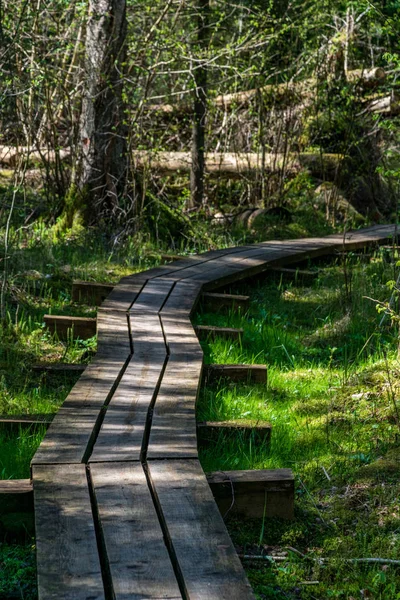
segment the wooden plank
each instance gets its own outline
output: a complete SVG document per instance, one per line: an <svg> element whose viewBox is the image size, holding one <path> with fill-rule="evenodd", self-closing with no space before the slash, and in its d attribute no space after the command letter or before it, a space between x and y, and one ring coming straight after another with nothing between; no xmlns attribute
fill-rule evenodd
<svg viewBox="0 0 400 600"><path fill-rule="evenodd" d="M184 585L187 600L254 600L254 596L234 547L213 498L205 476L197 460L149 461L149 471L152 484L161 511L166 533L178 562Z"/></svg>
<svg viewBox="0 0 400 600"><path fill-rule="evenodd" d="M115 463L111 464L100 464L92 465L90 470L107 554L109 558L109 566L112 579L115 600L162 600L181 600L182 598L163 536L157 515L141 463Z"/></svg>
<svg viewBox="0 0 400 600"><path fill-rule="evenodd" d="M147 458L194 458L198 456L197 446L195 410L201 378L202 360L193 360L184 356L170 356L165 370L155 404L153 413L147 453Z"/></svg>
<svg viewBox="0 0 400 600"><path fill-rule="evenodd" d="M73 281L71 297L73 302L88 304L94 306L99 306L107 297L111 293L115 286L112 284L106 284L94 282L80 281Z"/></svg>
<svg viewBox="0 0 400 600"><path fill-rule="evenodd" d="M50 315L46 314L43 319L46 326L52 334L56 333L61 340L67 340L69 335L75 338L87 339L96 335L96 318L77 317L67 316Z"/></svg>
<svg viewBox="0 0 400 600"><path fill-rule="evenodd" d="M226 421L205 421L197 423L197 432L199 445L204 446L209 446L218 442L219 439L225 442L232 439L237 441L239 436L244 443L251 443L257 448L269 446L271 438L271 434L272 428L271 424L257 421L237 420L228 420Z"/></svg>
<svg viewBox="0 0 400 600"><path fill-rule="evenodd" d="M29 426L34 425L46 425L51 423L55 415L54 413L42 413L44 414L22 415L4 415L0 416L0 424L3 425Z"/></svg>
<svg viewBox="0 0 400 600"><path fill-rule="evenodd" d="M202 303L205 310L214 311L224 309L233 309L245 311L249 309L250 298L248 296L236 294L206 292L202 294Z"/></svg>
<svg viewBox="0 0 400 600"><path fill-rule="evenodd" d="M0 517L8 513L23 512L28 512L33 513L33 486L30 479L24 479L22 480L0 480Z"/></svg>
<svg viewBox="0 0 400 600"><path fill-rule="evenodd" d="M55 375L60 374L68 375L69 374L81 374L84 372L88 365L84 364L58 363L38 363L33 365L32 369L37 372L47 372Z"/></svg>
<svg viewBox="0 0 400 600"><path fill-rule="evenodd" d="M288 268L280 267L275 267L271 269L272 272L286 281L288 280L290 281L306 283L310 283L314 282L316 278L320 275L321 271L320 269L313 271L305 269Z"/></svg>
<svg viewBox="0 0 400 600"><path fill-rule="evenodd" d="M146 443L145 430L149 412L156 394L164 363L164 357L142 357L138 359L134 354L132 362L128 367L123 376L106 412L102 425L90 458L90 463L136 460L140 460L144 443Z"/></svg>
<svg viewBox="0 0 400 600"><path fill-rule="evenodd" d="M174 281L158 278L150 281L144 286L141 292L136 299L130 310L131 313L134 312L138 315L145 310L146 313L153 312L159 312L167 299L174 285Z"/></svg>
<svg viewBox="0 0 400 600"><path fill-rule="evenodd" d="M30 480L7 480L5 481L0 481L0 535L1 539L6 539L10 543L17 542L26 543L29 539L35 533L34 528L33 488Z"/></svg>
<svg viewBox="0 0 400 600"><path fill-rule="evenodd" d="M169 314L173 314L181 318L186 318L188 319L195 309L200 296L202 287L201 283L193 282L189 279L182 280L182 282L178 281L172 291L162 310L162 314L166 315Z"/></svg>
<svg viewBox="0 0 400 600"><path fill-rule="evenodd" d="M202 369L203 354L199 343L190 320L176 315L175 311L167 312L163 310L160 315L169 351L169 358L154 407L147 453L148 458L174 457L179 458L197 457L197 448L195 410L200 384Z"/></svg>
<svg viewBox="0 0 400 600"><path fill-rule="evenodd" d="M221 327L213 326L199 325L195 327L195 331L199 339L215 339L216 337L220 337L233 340L239 340L243 334L243 329L239 328Z"/></svg>
<svg viewBox="0 0 400 600"><path fill-rule="evenodd" d="M229 379L234 382L255 383L267 384L267 365L259 365L211 364L209 365L204 365L204 377L207 382L212 382L224 378Z"/></svg>
<svg viewBox="0 0 400 600"><path fill-rule="evenodd" d="M105 600L101 569L85 465L60 465L34 466L33 472L36 536L39 599L47 600Z"/></svg>
<svg viewBox="0 0 400 600"><path fill-rule="evenodd" d="M222 515L229 513L249 518L277 517L285 519L294 519L294 477L291 469L278 469L276 470L252 470L215 472L207 475L207 480Z"/></svg>
<svg viewBox="0 0 400 600"><path fill-rule="evenodd" d="M125 365L125 360L105 356L90 364L75 385L55 417L32 461L33 464L79 463L85 461L95 440L99 426L99 421L102 417L105 407L109 402Z"/></svg>
<svg viewBox="0 0 400 600"><path fill-rule="evenodd" d="M132 353L132 346L129 326L128 317L125 311L117 310L102 306L98 308L97 317L97 357L110 357L113 359L117 356L122 356L125 360Z"/></svg>

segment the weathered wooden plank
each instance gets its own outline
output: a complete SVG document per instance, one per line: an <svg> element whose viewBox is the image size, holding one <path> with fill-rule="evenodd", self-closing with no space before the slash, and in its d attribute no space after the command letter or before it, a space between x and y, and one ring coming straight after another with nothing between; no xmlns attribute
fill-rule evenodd
<svg viewBox="0 0 400 600"><path fill-rule="evenodd" d="M33 486L30 479L24 479L22 480L0 480L0 520L3 515L10 513L23 512L33 513Z"/></svg>
<svg viewBox="0 0 400 600"><path fill-rule="evenodd" d="M201 378L203 354L199 343L190 320L186 317L181 317L174 311L167 311L161 311L161 319L169 353L169 358L157 397L154 408L147 454L148 458L175 457L197 457L195 410Z"/></svg>
<svg viewBox="0 0 400 600"><path fill-rule="evenodd" d="M321 271L319 270L313 271L305 269L288 268L280 267L275 267L271 269L272 272L286 281L288 280L290 281L306 283L310 283L314 282L316 278L320 275Z"/></svg>
<svg viewBox="0 0 400 600"><path fill-rule="evenodd" d="M22 415L4 415L0 416L0 426L21 427L29 427L34 426L49 425L52 421L54 417L54 413L47 413L49 414L42 413L44 414Z"/></svg>
<svg viewBox="0 0 400 600"><path fill-rule="evenodd" d="M128 316L126 312L121 310L115 310L111 308L105 308L102 306L98 308L97 317L97 356L106 358L111 356L111 360L120 355L126 359L132 351L132 345L129 327Z"/></svg>
<svg viewBox="0 0 400 600"><path fill-rule="evenodd" d="M195 327L195 331L199 339L215 339L216 337L220 337L235 340L239 340L243 334L243 329L239 328L221 327L213 326L199 325Z"/></svg>
<svg viewBox="0 0 400 600"><path fill-rule="evenodd" d="M250 300L249 296L236 294L220 293L204 292L201 297L203 306L205 310L210 310L212 311L224 309L239 309L243 311L248 310Z"/></svg>
<svg viewBox="0 0 400 600"><path fill-rule="evenodd" d="M139 315L144 311L147 313L154 313L159 312L167 299L174 285L174 281L158 278L157 279L151 280L145 285L132 306L130 312L134 312Z"/></svg>
<svg viewBox="0 0 400 600"><path fill-rule="evenodd" d="M294 477L291 469L278 469L276 470L252 470L215 472L207 475L207 480L222 515L227 513L249 518L278 517L288 519L294 519Z"/></svg>
<svg viewBox="0 0 400 600"><path fill-rule="evenodd" d="M143 446L146 442L145 429L150 409L155 398L164 363L165 358L151 355L138 358L134 355L124 374L112 399L106 413L90 458L90 463L136 460L140 460Z"/></svg>
<svg viewBox="0 0 400 600"><path fill-rule="evenodd" d="M84 364L60 363L38 363L33 365L32 369L37 372L46 372L54 374L80 374L84 372L88 365Z"/></svg>
<svg viewBox="0 0 400 600"><path fill-rule="evenodd" d="M113 290L115 286L112 284L106 284L94 282L80 281L73 281L71 296L73 302L89 304L93 306L99 306Z"/></svg>
<svg viewBox="0 0 400 600"><path fill-rule="evenodd" d="M115 463L109 464L94 464L90 468L94 489L112 580L115 600L162 600L181 600L182 598L167 549L143 469L140 463Z"/></svg>
<svg viewBox="0 0 400 600"><path fill-rule="evenodd" d="M27 537L34 535L33 496L33 488L30 480L10 480L0 481L0 536L2 540L6 537L8 542L20 541L23 543L27 542Z"/></svg>
<svg viewBox="0 0 400 600"><path fill-rule="evenodd" d="M38 578L39 598L42 600L105 600L103 583L85 465L61 465L33 466L33 472Z"/></svg>
<svg viewBox="0 0 400 600"><path fill-rule="evenodd" d="M237 440L239 435L242 441L246 443L251 442L254 447L258 448L270 445L272 427L271 424L257 421L237 420L228 420L226 421L209 421L197 422L197 426L198 444L202 446L209 446L216 443L222 437L224 442L230 439Z"/></svg>
<svg viewBox="0 0 400 600"><path fill-rule="evenodd" d="M45 314L43 319L46 326L52 334L56 333L59 339L66 340L69 334L75 338L87 339L96 335L96 318L65 316L51 315Z"/></svg>
<svg viewBox="0 0 400 600"><path fill-rule="evenodd" d="M202 287L201 283L193 282L189 279L185 279L185 280L177 282L170 295L162 311L163 315L173 314L181 318L189 318L194 311L199 300Z"/></svg>
<svg viewBox="0 0 400 600"><path fill-rule="evenodd" d="M198 455L197 446L195 410L201 378L202 360L191 360L186 356L177 355L169 358L162 380L155 404L153 413L147 453L147 458L194 458Z"/></svg>
<svg viewBox="0 0 400 600"><path fill-rule="evenodd" d="M178 561L188 600L238 600L255 599L252 591L213 498L205 476L197 460L149 461L149 470L152 483L161 512L167 535Z"/></svg>
<svg viewBox="0 0 400 600"><path fill-rule="evenodd" d="M211 364L209 365L204 365L204 371L203 369L204 376L207 382L215 381L221 378L226 378L235 382L260 383L265 384L267 381L267 365L251 365Z"/></svg>
<svg viewBox="0 0 400 600"><path fill-rule="evenodd" d="M91 449L98 431L99 421L102 417L104 408L109 402L125 365L125 361L116 357L114 360L107 356L97 360L89 365L71 391L63 405L59 410L33 459L31 464L79 463L84 461Z"/></svg>

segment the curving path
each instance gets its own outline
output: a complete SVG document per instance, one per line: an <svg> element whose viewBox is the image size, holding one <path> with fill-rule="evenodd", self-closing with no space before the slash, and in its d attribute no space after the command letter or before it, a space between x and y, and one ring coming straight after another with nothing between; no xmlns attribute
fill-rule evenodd
<svg viewBox="0 0 400 600"><path fill-rule="evenodd" d="M351 250L393 238L396 226L376 226L342 236L270 242L209 252L122 279L98 310L98 352L61 407L32 462L35 509L39 596L40 600L177 600L246 600L254 597L198 460L196 433L195 406L202 373L202 351L189 318L201 293L249 277L273 267L342 250Z"/></svg>

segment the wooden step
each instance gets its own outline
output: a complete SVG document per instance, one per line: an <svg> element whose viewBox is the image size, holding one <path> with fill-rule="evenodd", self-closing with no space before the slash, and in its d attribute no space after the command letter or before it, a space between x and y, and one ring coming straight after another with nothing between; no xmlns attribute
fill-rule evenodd
<svg viewBox="0 0 400 600"><path fill-rule="evenodd" d="M206 382L213 382L225 378L237 383L267 383L267 365L257 365L217 364L204 365L203 371Z"/></svg>
<svg viewBox="0 0 400 600"><path fill-rule="evenodd" d="M73 302L88 304L92 306L99 306L104 301L114 288L114 284L107 284L83 281L74 281L72 285L72 292L71 296Z"/></svg>
<svg viewBox="0 0 400 600"><path fill-rule="evenodd" d="M250 300L249 296L234 294L217 293L207 292L201 295L203 307L206 310L215 311L223 309L239 309L244 312L249 309Z"/></svg>
<svg viewBox="0 0 400 600"><path fill-rule="evenodd" d="M213 326L198 325L195 328L196 333L200 339L204 340L209 339L214 339L217 337L221 337L234 340L239 340L243 333L243 329L238 329L234 328Z"/></svg>
<svg viewBox="0 0 400 600"><path fill-rule="evenodd" d="M58 363L37 363L31 368L36 372L45 372L56 375L58 374L67 375L78 374L82 374L85 370L88 365L84 364Z"/></svg>
<svg viewBox="0 0 400 600"><path fill-rule="evenodd" d="M0 427L6 427L8 430L16 428L25 427L31 427L48 426L52 421L54 417L54 414L37 414L35 415L20 415L0 416Z"/></svg>
<svg viewBox="0 0 400 600"><path fill-rule="evenodd" d="M271 271L282 278L286 280L290 280L296 282L308 283L312 283L319 276L321 271L319 270L314 271L302 269L288 268L279 267L271 269Z"/></svg>
<svg viewBox="0 0 400 600"><path fill-rule="evenodd" d="M294 519L294 477L291 469L284 469L270 470L217 471L206 475L209 485L222 515L230 514L251 518L263 518L264 514L268 517L279 517L285 519Z"/></svg>
<svg viewBox="0 0 400 600"><path fill-rule="evenodd" d="M34 535L34 521L33 512L34 508L33 499L33 491L32 482L28 479L24 480L0 480L0 538L3 539L7 534L7 541L25 542L27 537Z"/></svg>
<svg viewBox="0 0 400 600"><path fill-rule="evenodd" d="M46 326L52 334L56 333L60 340L67 340L69 335L71 335L75 338L87 339L96 335L96 318L50 315L46 314L43 318Z"/></svg>
<svg viewBox="0 0 400 600"><path fill-rule="evenodd" d="M228 420L226 421L205 421L197 423L198 443L201 446L209 446L216 443L223 435L223 442L232 439L236 440L239 435L245 444L251 442L258 448L270 445L272 425L268 423L261 423L258 421L236 420Z"/></svg>

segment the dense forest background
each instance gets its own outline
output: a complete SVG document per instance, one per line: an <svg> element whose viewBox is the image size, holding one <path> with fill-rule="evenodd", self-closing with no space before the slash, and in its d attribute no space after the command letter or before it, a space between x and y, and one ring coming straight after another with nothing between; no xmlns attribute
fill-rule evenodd
<svg viewBox="0 0 400 600"><path fill-rule="evenodd" d="M398 2L265 0L224 2L212 0L124 1L2 0L0 18L0 100L1 226L32 226L39 219L63 232L89 225L103 227L112 243L122 243L139 232L175 248L212 222L216 227L264 225L276 215L293 220L298 206L317 211L330 223L376 221L392 215L396 208L399 175L398 150L398 96L400 15Z"/></svg>

